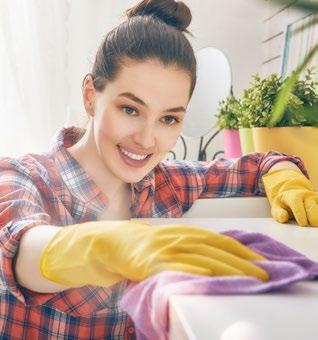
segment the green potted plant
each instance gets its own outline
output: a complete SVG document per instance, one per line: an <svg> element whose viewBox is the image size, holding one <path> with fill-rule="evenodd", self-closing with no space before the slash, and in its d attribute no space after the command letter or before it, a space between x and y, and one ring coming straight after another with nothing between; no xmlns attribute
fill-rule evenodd
<svg viewBox="0 0 318 340"><path fill-rule="evenodd" d="M296 79L295 71L289 77L284 80L276 74L272 74L262 80L258 75L254 76L250 87L244 91L243 97L241 101L243 112L252 127L255 151L263 152L275 150L301 157L304 161L311 179L316 186L318 186L318 161L313 155L317 152L318 140L318 103L317 84L314 80L315 73L312 68L307 70L303 79L298 79L299 71ZM291 87L291 80L294 81Z"/></svg>
<svg viewBox="0 0 318 340"><path fill-rule="evenodd" d="M238 129L238 117L240 110L240 102L232 95L219 102L218 111L216 116L217 120L217 125L222 131L222 138L224 146L225 157L230 158L234 158L242 156L240 140Z"/></svg>

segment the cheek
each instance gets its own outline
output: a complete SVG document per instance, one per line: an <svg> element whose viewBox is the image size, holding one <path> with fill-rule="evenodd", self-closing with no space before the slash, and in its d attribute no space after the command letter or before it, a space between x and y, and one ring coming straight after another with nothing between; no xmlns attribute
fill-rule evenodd
<svg viewBox="0 0 318 340"><path fill-rule="evenodd" d="M161 131L161 134L158 135L157 140L160 152L165 153L169 151L174 147L177 142L181 132L181 128L177 128L169 129L165 128L165 131Z"/></svg>
<svg viewBox="0 0 318 340"><path fill-rule="evenodd" d="M108 141L116 142L120 140L129 134L131 128L129 124L125 124L119 116L115 113L105 112L100 118L97 123L96 130L96 134L98 137L99 141L104 143Z"/></svg>

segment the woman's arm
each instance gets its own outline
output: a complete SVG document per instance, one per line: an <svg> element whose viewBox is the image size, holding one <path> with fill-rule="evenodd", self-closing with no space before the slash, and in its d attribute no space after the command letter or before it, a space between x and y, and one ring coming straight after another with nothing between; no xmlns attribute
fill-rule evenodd
<svg viewBox="0 0 318 340"><path fill-rule="evenodd" d="M277 170L285 170L289 169L298 170L300 172L301 172L300 168L294 163L293 163L289 161L282 161L273 165L268 171L268 173Z"/></svg>
<svg viewBox="0 0 318 340"><path fill-rule="evenodd" d="M219 159L215 161L207 163L207 170L204 175L205 185L204 191L200 194L200 198L244 196L263 196L265 193L262 180L262 177L269 172L282 169L291 169L307 174L303 163L299 158L287 155L277 152L269 152L267 153L252 153L241 157L237 159Z"/></svg>
<svg viewBox="0 0 318 340"><path fill-rule="evenodd" d="M56 211L56 207L48 202L53 202L57 199L49 195L51 192L50 181L46 182L42 181L43 178L50 178L48 173L43 173L43 166L35 162L33 158L29 159L26 157L22 162L9 158L2 158L0 161L0 219L1 259L0 263L2 271L1 279L7 287L12 287L16 290L20 290L16 283L22 286L33 291L43 293L52 293L61 291L66 289L66 287L58 285L44 278L41 273L39 267L39 261L42 251L52 238L61 228L53 226L52 218L47 211ZM53 220L58 220L56 215ZM27 164L31 164L29 169Z"/></svg>
<svg viewBox="0 0 318 340"><path fill-rule="evenodd" d="M16 257L15 270L16 277L20 285L30 290L41 293L56 293L70 288L55 283L44 278L41 273L39 265L42 252L56 233L62 228L60 227L45 225L41 225L32 228L25 232L20 241L18 253Z"/></svg>

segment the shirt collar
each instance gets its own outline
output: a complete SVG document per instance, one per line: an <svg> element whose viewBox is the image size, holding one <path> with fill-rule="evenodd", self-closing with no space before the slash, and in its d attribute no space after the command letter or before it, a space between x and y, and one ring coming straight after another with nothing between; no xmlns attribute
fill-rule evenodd
<svg viewBox="0 0 318 340"><path fill-rule="evenodd" d="M51 150L54 156L59 171L62 177L64 182L67 186L72 194L78 198L81 202L87 203L91 202L98 197L100 201L99 204L101 209L107 204L107 196L103 193L85 170L69 152L66 148L70 147L80 140L80 138L85 134L85 129L74 127L68 127L59 131L53 139Z"/></svg>
<svg viewBox="0 0 318 340"><path fill-rule="evenodd" d="M154 188L155 184L155 172L153 169L151 172L146 175L143 179L138 182L133 184L134 189L139 192L142 192L145 188L150 187Z"/></svg>

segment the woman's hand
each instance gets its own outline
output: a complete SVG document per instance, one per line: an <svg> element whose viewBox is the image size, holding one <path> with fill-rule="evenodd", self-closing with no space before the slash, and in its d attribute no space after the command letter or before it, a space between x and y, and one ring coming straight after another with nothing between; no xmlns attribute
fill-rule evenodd
<svg viewBox="0 0 318 340"><path fill-rule="evenodd" d="M256 260L261 261L265 259L231 237L209 231L202 228L185 225L153 226L147 223L139 221L99 221L64 227L52 240L44 251L41 260L41 271L46 278L60 284L73 287L89 284L100 286L109 286L125 278L134 281L140 281L150 276L163 271L178 271L207 276L249 275L265 281L268 280L268 274L261 268L250 261Z"/></svg>
<svg viewBox="0 0 318 340"><path fill-rule="evenodd" d="M262 177L266 193L271 205L271 212L274 219L281 223L286 223L291 218L295 218L297 222L300 226L304 226L309 225L318 227L318 193L314 191L312 183L299 171L290 169L283 170L276 170L268 173Z"/></svg>

